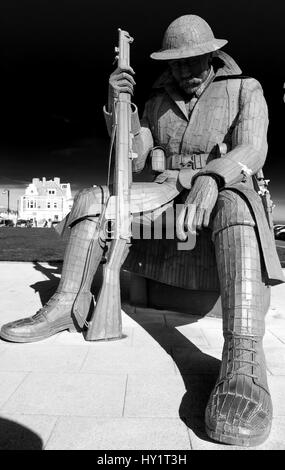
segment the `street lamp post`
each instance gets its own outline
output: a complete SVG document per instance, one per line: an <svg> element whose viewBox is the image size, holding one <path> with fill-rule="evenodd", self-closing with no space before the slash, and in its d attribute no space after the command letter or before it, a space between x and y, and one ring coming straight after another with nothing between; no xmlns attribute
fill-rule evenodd
<svg viewBox="0 0 285 470"><path fill-rule="evenodd" d="M17 199L17 209L16 220L16 224L17 224L19 216L19 199Z"/></svg>
<svg viewBox="0 0 285 470"><path fill-rule="evenodd" d="M8 201L7 212L8 218L9 220L10 210L10 190L8 189L6 190L5 191L4 189L3 194L6 194L7 192L7 197Z"/></svg>

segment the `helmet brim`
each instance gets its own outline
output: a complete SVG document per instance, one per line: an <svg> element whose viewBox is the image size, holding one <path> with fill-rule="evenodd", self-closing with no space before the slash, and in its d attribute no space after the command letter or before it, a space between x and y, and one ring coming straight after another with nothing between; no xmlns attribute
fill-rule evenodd
<svg viewBox="0 0 285 470"><path fill-rule="evenodd" d="M194 47L171 49L161 50L153 53L149 56L155 60L172 60L193 57L197 56L216 51L226 45L229 41L222 39L212 39L212 40L198 45Z"/></svg>

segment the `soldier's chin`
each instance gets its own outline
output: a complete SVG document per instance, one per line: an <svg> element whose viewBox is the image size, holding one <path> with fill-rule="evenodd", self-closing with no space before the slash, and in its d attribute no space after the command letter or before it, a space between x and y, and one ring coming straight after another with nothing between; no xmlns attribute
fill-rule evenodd
<svg viewBox="0 0 285 470"><path fill-rule="evenodd" d="M190 84L184 83L180 85L183 90L187 95L191 95L197 91L200 86L200 82L199 84L195 83L196 84Z"/></svg>

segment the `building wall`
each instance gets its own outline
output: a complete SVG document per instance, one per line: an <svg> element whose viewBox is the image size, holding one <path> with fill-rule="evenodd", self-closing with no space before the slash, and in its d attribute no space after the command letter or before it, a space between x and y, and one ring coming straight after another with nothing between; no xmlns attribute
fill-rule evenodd
<svg viewBox="0 0 285 470"><path fill-rule="evenodd" d="M44 223L44 221L61 221L71 209L73 202L70 185L69 183L60 184L60 180L58 177L48 181L44 177L41 182L38 178L34 178L32 183L26 188L25 195L21 196L20 201L19 214L19 218L26 219L32 219L36 220L38 224Z"/></svg>

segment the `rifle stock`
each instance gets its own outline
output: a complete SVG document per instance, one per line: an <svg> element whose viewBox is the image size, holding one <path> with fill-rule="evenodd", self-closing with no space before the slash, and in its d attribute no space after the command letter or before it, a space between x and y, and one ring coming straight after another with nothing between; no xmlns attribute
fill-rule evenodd
<svg viewBox="0 0 285 470"><path fill-rule="evenodd" d="M102 284L91 319L88 324L88 328L85 337L89 341L108 339L122 337L121 303L120 290L120 269L128 253L131 241L130 189L132 181L131 114L131 101L129 93L120 93L118 99L113 104L113 126L116 126L116 141L115 166L113 190L113 194L116 198L116 216L114 222L114 228L112 236L112 240L107 242L109 246L107 254L107 262L104 266L103 271L103 279ZM116 49L119 67L124 68L129 66L129 54L130 44L133 40L127 32L119 29L119 47Z"/></svg>
<svg viewBox="0 0 285 470"><path fill-rule="evenodd" d="M126 240L117 238L110 248L109 261L104 265L103 272L103 280L100 292L96 304L92 319L91 319L85 338L89 341L118 338L122 337L121 303L120 282L120 269L128 253L128 245Z"/></svg>

